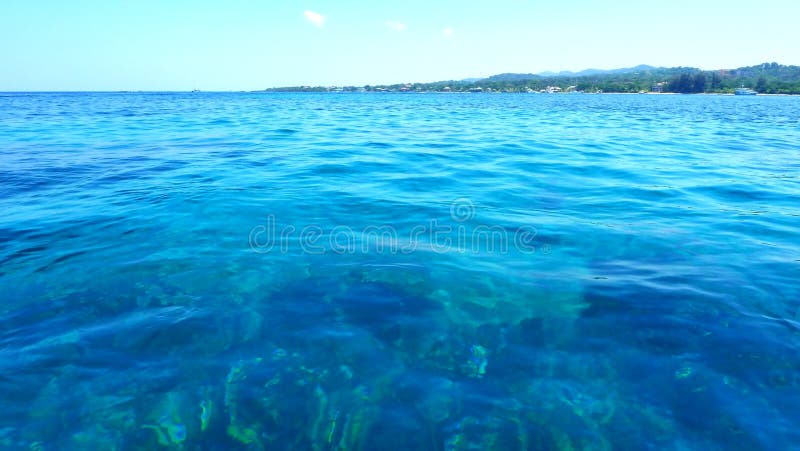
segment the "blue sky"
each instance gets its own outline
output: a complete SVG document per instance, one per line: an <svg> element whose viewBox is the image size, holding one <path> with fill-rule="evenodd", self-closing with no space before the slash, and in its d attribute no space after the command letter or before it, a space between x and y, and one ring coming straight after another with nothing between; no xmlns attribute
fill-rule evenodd
<svg viewBox="0 0 800 451"><path fill-rule="evenodd" d="M0 5L0 90L249 90L288 85L353 85L458 79L508 72L532 72L627 67L639 64L700 67L705 69L728 68L774 61L785 64L800 64L800 3L795 0L763 0L751 3L711 0L623 0L615 2L576 0L567 2L508 0L485 2L403 0L389 3L340 0L283 1L279 0L177 1L63 0L1 0Z"/></svg>

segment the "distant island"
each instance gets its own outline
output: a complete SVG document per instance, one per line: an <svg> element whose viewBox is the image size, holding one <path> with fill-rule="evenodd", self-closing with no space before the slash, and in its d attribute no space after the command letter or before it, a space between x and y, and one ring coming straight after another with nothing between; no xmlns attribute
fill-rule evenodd
<svg viewBox="0 0 800 451"><path fill-rule="evenodd" d="M667 68L644 65L628 68L609 70L590 69L578 72L545 72L537 74L503 73L486 78L386 85L346 86L303 86L272 88L264 90L268 92L450 92L561 93L576 92L599 93L733 93L735 89L743 87L752 89L762 94L800 94L800 66L781 65L773 62L747 67L705 71L697 68L681 67Z"/></svg>

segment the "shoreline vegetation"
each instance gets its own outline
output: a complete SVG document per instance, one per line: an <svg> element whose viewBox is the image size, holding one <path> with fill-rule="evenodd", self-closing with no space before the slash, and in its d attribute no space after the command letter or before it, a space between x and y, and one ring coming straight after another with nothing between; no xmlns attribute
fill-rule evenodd
<svg viewBox="0 0 800 451"><path fill-rule="evenodd" d="M760 94L787 95L800 95L800 66L788 66L775 63L765 63L736 69L706 70L685 67L665 68L642 65L630 68L611 70L588 70L575 73L569 72L533 74L506 73L478 79L455 80L426 83L406 83L386 85L346 86L301 86L268 88L263 92L422 92L507 93L614 93L643 94L647 93L666 94L733 94L736 89L742 87L753 89Z"/></svg>

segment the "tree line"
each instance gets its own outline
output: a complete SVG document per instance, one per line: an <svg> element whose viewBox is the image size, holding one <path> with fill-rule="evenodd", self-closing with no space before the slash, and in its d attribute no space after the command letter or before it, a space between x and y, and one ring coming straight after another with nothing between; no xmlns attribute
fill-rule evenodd
<svg viewBox="0 0 800 451"><path fill-rule="evenodd" d="M655 91L677 93L732 93L735 89L743 86L767 94L800 94L800 66L788 66L775 63L766 63L760 65L728 70L705 71L695 68L650 68L621 73L617 72L578 76L544 76L528 74L510 74L478 80L462 81L443 81L437 82L355 87L296 87L274 88L266 91L294 91L319 92L323 91L436 92L523 92L538 91L552 87L557 87L564 91L570 90L587 92L630 93Z"/></svg>

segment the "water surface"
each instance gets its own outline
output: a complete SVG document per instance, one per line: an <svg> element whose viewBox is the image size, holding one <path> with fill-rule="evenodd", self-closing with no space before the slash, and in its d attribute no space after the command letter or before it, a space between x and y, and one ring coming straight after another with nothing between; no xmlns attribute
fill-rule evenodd
<svg viewBox="0 0 800 451"><path fill-rule="evenodd" d="M114 93L17 94L0 94L0 212L0 446L12 449L405 449L791 449L800 443L800 114L800 98L715 96Z"/></svg>

